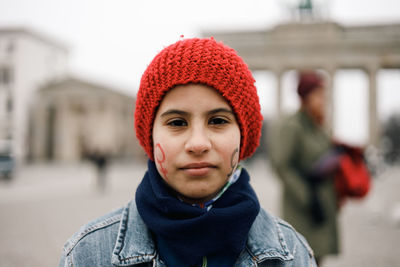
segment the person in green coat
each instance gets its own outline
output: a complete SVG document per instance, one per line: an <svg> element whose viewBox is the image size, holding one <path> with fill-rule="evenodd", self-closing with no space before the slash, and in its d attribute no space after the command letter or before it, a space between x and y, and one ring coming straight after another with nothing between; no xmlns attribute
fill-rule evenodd
<svg viewBox="0 0 400 267"><path fill-rule="evenodd" d="M270 157L272 165L283 182L283 217L305 236L315 253L317 261L321 262L323 256L338 253L337 200L334 183L333 174L335 169L337 158L334 153L334 149L330 138L323 129L324 113L324 82L321 76L315 72L300 73L297 91L301 101L301 107L298 112L280 122L274 131L272 141L270 145Z"/></svg>

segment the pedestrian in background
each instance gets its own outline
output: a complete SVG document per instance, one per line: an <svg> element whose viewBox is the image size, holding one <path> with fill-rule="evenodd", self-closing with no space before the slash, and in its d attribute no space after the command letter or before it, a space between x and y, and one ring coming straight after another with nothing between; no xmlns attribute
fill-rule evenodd
<svg viewBox="0 0 400 267"><path fill-rule="evenodd" d="M249 182L249 174L240 164L240 160L252 156L259 143L262 120L259 101L251 72L234 50L212 39L182 39L163 49L152 61L143 75L137 97L135 116L136 136L149 157L147 171L137 189L135 198L125 207L102 217L86 225L66 243L59 266L219 266L315 266L315 260L306 240L288 224L263 210Z"/></svg>
<svg viewBox="0 0 400 267"><path fill-rule="evenodd" d="M328 135L323 128L325 106L324 81L321 75L316 72L310 71L300 73L297 91L301 102L301 106L298 112L282 121L273 132L270 144L270 156L272 164L283 183L283 218L293 225L298 231L304 235L315 252L318 264L325 255L338 253L337 197L335 187L334 177L338 167L338 154Z"/></svg>
<svg viewBox="0 0 400 267"><path fill-rule="evenodd" d="M107 167L109 159L108 155L109 154L104 151L100 150L95 150L95 151L88 155L88 159L93 163L96 168L97 176L97 187L99 192L101 193L105 193L106 188L107 184Z"/></svg>

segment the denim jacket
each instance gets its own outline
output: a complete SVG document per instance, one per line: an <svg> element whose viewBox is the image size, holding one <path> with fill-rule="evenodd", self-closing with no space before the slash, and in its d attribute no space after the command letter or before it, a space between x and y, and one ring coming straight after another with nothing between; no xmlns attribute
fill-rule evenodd
<svg viewBox="0 0 400 267"><path fill-rule="evenodd" d="M167 265L160 259L151 233L141 218L137 210L135 202L131 201L127 206L102 217L86 225L72 237L68 240L64 247L59 267L106 266L127 266L142 267L146 266L163 267ZM261 210L253 224L250 230L246 247L242 252L236 262L234 266L294 266L298 267L307 266L316 266L313 253L304 238L287 223Z"/></svg>

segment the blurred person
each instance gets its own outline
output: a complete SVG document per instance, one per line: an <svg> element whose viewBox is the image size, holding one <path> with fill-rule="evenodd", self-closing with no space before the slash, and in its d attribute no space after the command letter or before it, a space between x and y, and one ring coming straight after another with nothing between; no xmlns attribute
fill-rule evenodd
<svg viewBox="0 0 400 267"><path fill-rule="evenodd" d="M272 164L283 183L283 218L293 225L300 233L304 235L314 250L317 263L321 263L323 257L329 254L337 254L339 249L338 240L338 227L337 222L338 202L334 178L339 166L340 153L335 148L330 138L323 128L325 104L325 87L323 77L315 71L299 72L299 80L297 88L297 92L301 102L301 107L296 113L280 122L272 138L270 156Z"/></svg>
<svg viewBox="0 0 400 267"><path fill-rule="evenodd" d="M106 191L107 183L107 166L109 165L110 161L110 153L107 152L106 149L101 149L97 147L89 148L87 146L85 142L81 142L82 144L82 158L89 161L89 162L93 164L96 169L97 189L100 193L104 193Z"/></svg>
<svg viewBox="0 0 400 267"><path fill-rule="evenodd" d="M147 171L136 191L135 198L127 206L102 217L82 227L66 244L63 251L60 266L230 266L315 266L314 256L306 240L287 223L260 208L259 201L249 182L249 174L240 164L240 160L252 156L259 143L262 120L259 101L251 72L234 50L210 38L201 39L194 38L181 40L163 49L152 61L143 74L137 96L135 115L136 136L149 158Z"/></svg>
<svg viewBox="0 0 400 267"><path fill-rule="evenodd" d="M100 150L96 150L88 156L89 160L95 165L97 172L97 185L99 192L104 193L106 189L106 182L107 177L106 176L107 170L107 166L109 159L107 158L109 158L106 152Z"/></svg>

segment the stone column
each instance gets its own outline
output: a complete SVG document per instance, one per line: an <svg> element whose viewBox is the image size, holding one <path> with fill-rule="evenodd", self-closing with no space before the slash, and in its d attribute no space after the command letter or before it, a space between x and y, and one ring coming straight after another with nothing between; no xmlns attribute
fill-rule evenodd
<svg viewBox="0 0 400 267"><path fill-rule="evenodd" d="M328 133L329 133L331 137L333 135L334 123L334 103L335 105L334 98L334 82L336 70L336 67L331 66L325 69L329 77L326 78L325 85L325 126L328 131Z"/></svg>
<svg viewBox="0 0 400 267"><path fill-rule="evenodd" d="M376 65L372 65L367 67L366 72L368 77L369 85L368 113L369 119L369 144L377 147L379 140L379 134L380 128L377 111L377 74L379 67Z"/></svg>
<svg viewBox="0 0 400 267"><path fill-rule="evenodd" d="M56 161L63 160L65 155L65 148L69 144L65 144L66 140L65 136L67 135L67 124L66 120L67 116L67 103L58 99L53 102L53 116L55 116L53 124L53 128L52 132L53 136L53 156L52 160Z"/></svg>
<svg viewBox="0 0 400 267"><path fill-rule="evenodd" d="M31 152L32 159L37 161L46 159L46 145L48 121L45 120L48 118L48 104L43 95L41 100L36 99L33 111L32 112L33 127L32 128L32 137L30 146L32 150Z"/></svg>
<svg viewBox="0 0 400 267"><path fill-rule="evenodd" d="M55 123L56 127L55 132L55 155L54 159L62 161L73 161L75 153L75 145L74 126L73 116L71 110L71 104L69 98L60 98L56 103L56 110L57 118Z"/></svg>
<svg viewBox="0 0 400 267"><path fill-rule="evenodd" d="M277 83L276 90L276 119L279 120L281 119L283 114L282 113L282 77L284 73L284 71L282 70L275 70L274 72L276 79Z"/></svg>

